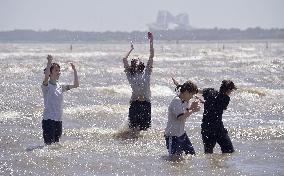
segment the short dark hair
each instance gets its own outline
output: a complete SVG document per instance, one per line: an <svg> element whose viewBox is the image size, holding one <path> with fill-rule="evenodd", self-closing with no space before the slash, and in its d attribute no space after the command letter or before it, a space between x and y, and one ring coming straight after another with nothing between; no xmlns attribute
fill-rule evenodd
<svg viewBox="0 0 284 176"><path fill-rule="evenodd" d="M51 67L50 68L50 73L52 73L52 71L54 68L56 66L60 68L60 65L57 63L52 63Z"/></svg>
<svg viewBox="0 0 284 176"><path fill-rule="evenodd" d="M133 75L134 75L136 71L136 67L138 71L142 73L144 71L145 67L144 63L140 61L138 66L137 63L139 61L139 57L138 59L133 59L131 60L131 64L129 70L132 76Z"/></svg>
<svg viewBox="0 0 284 176"><path fill-rule="evenodd" d="M57 63L52 63L50 69L50 74L56 65L58 67L60 68L60 65ZM45 74L46 69L45 67L44 72Z"/></svg>
<svg viewBox="0 0 284 176"><path fill-rule="evenodd" d="M198 89L196 84L195 84L191 81L186 81L184 84L180 85L179 84L176 88L176 90L179 90L179 88L181 93L182 93L186 91L188 91L190 93L196 93L194 94L198 93Z"/></svg>
<svg viewBox="0 0 284 176"><path fill-rule="evenodd" d="M229 90L236 90L237 88L233 82L234 81L228 80L223 80L221 85L220 88L219 92L224 94L225 93Z"/></svg>

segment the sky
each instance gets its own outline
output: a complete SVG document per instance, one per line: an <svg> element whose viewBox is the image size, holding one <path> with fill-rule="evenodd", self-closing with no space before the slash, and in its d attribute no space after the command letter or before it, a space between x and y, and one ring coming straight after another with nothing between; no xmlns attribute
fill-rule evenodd
<svg viewBox="0 0 284 176"><path fill-rule="evenodd" d="M236 28L245 29L251 27L259 27L267 29L272 28L284 28L284 0L0 0L0 31L19 29L46 30L55 29L63 29L77 31L132 31L136 30L140 31L144 31L148 29L147 25L156 21L157 14L159 10L166 10L175 16L181 13L187 13L189 16L190 25L197 28Z"/></svg>

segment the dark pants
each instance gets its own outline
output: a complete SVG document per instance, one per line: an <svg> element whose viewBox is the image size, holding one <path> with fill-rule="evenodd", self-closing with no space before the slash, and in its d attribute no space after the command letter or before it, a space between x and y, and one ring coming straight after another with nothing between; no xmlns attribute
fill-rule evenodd
<svg viewBox="0 0 284 176"><path fill-rule="evenodd" d="M49 120L42 120L42 125L43 133L44 143L48 145L53 144L51 143L59 142L59 138L61 137L62 133L62 121L56 121L48 119Z"/></svg>
<svg viewBox="0 0 284 176"><path fill-rule="evenodd" d="M204 152L207 153L213 153L213 149L217 143L220 145L222 153L233 153L234 151L234 149L231 141L229 135L228 137L228 133L226 129L225 129L221 131L208 131L202 130L201 135L202 133L202 138L204 146Z"/></svg>
<svg viewBox="0 0 284 176"><path fill-rule="evenodd" d="M182 155L183 150L187 156L187 154L195 155L195 151L186 133L183 134L183 135L179 137L175 136L165 136L166 144L168 151L169 151L169 155L174 155L172 154L178 155Z"/></svg>
<svg viewBox="0 0 284 176"><path fill-rule="evenodd" d="M129 113L129 128L131 129L139 127L140 130L147 130L151 125L151 103L146 101L134 101L130 104Z"/></svg>

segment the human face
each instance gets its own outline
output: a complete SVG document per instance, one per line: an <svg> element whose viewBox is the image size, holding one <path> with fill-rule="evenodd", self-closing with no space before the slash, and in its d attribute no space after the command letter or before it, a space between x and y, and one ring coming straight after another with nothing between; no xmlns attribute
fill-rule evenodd
<svg viewBox="0 0 284 176"><path fill-rule="evenodd" d="M50 74L50 79L54 80L58 80L61 73L60 71L60 67L56 66L53 67L55 68L53 68L51 73Z"/></svg>
<svg viewBox="0 0 284 176"><path fill-rule="evenodd" d="M188 92L190 91L186 91L182 93L181 96L182 100L184 100L188 102L193 96L195 93L190 92L192 93Z"/></svg>

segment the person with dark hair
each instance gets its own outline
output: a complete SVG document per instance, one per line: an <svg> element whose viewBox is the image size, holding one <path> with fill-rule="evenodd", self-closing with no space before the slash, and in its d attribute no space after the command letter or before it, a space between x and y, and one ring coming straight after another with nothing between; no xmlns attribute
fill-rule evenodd
<svg viewBox="0 0 284 176"><path fill-rule="evenodd" d="M230 101L230 95L232 91L237 89L233 81L229 80L223 80L221 85L219 91L212 88L208 88L198 91L204 97L204 101L198 98L204 105L204 110L202 122L201 126L201 130L202 138L204 146L204 153L213 153L213 149L217 143L220 145L222 153L233 153L234 149L227 130L223 125L222 116L224 110L226 110L228 105ZM173 80L174 84L178 86L179 84L174 78Z"/></svg>
<svg viewBox="0 0 284 176"><path fill-rule="evenodd" d="M132 90L132 96L131 96L128 120L129 121L128 125L130 129L137 132L143 130L147 130L151 125L151 104L150 97L151 99L150 82L150 77L152 72L154 52L153 43L153 37L152 33L148 32L148 38L150 42L150 54L149 59L146 66L144 64L139 58L132 59L129 66L127 59L130 54L134 48L132 42L130 50L123 59L125 71L127 78Z"/></svg>
<svg viewBox="0 0 284 176"><path fill-rule="evenodd" d="M195 101L189 104L189 100L193 97L194 94L198 93L198 89L196 85L190 81L188 81L181 85L177 85L176 90L179 90L179 95L175 97L171 102L168 108L168 120L167 125L165 129L165 136L166 144L169 154L170 160L176 160L180 158L184 151L186 155L188 154L195 155L195 151L190 140L186 133L185 128L185 123L188 117L194 113L200 110L200 105L199 101Z"/></svg>
<svg viewBox="0 0 284 176"><path fill-rule="evenodd" d="M43 134L44 143L47 145L58 142L62 134L62 118L63 110L62 106L63 100L63 93L73 88L79 87L79 82L75 66L71 62L71 66L74 72L74 81L73 85L62 85L58 83L58 81L60 74L60 66L56 63L52 63L53 57L48 54L47 61L48 59L47 66L44 70L44 74L45 74L43 82L41 86L43 94L44 102L44 108L42 124Z"/></svg>
<svg viewBox="0 0 284 176"><path fill-rule="evenodd" d="M204 98L204 110L202 122L201 126L201 130L202 138L204 146L204 153L213 153L213 149L217 143L220 145L222 153L233 153L234 149L227 130L224 126L222 119L222 115L224 110L226 110L228 105L230 101L230 95L232 91L237 89L233 82L230 80L223 80L221 85L219 91L212 88L208 88L204 89L200 92Z"/></svg>

